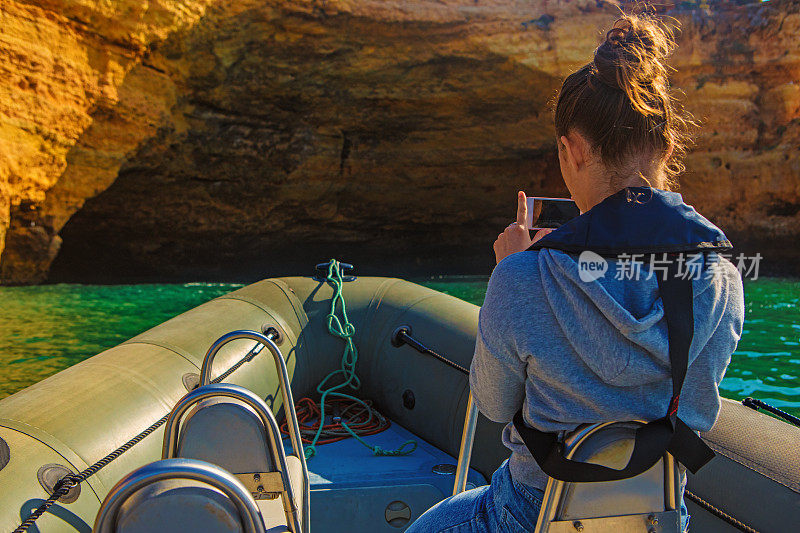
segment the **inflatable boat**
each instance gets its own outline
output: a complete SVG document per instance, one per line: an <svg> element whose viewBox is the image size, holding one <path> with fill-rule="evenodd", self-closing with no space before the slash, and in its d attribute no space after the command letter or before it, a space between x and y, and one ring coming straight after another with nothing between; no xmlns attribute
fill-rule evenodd
<svg viewBox="0 0 800 533"><path fill-rule="evenodd" d="M478 306L401 279L345 276L332 279L323 264L321 276L266 279L206 303L0 401L0 531L83 532L93 531L236 531L393 532L405 530L424 511L451 494L484 484L509 453L500 442L502 426L479 416L470 398L467 374L476 337ZM689 475L686 498L691 516L691 532L790 531L800 529L800 429L733 400L724 400L717 424L703 436L717 456L696 475ZM605 483L589 488L549 481L539 531L675 531L676 467L667 455L647 479ZM302 397L318 402L323 381L338 372L355 374L358 388L346 392L367 402L379 423L369 432L352 431L324 444L317 440L312 455L302 450L312 436L308 417L298 416ZM610 425L583 427L568 437L564 450L588 461L613 463L625 449L625 435ZM346 314L331 319L332 298L346 301ZM334 408L322 421L348 418Z"/></svg>

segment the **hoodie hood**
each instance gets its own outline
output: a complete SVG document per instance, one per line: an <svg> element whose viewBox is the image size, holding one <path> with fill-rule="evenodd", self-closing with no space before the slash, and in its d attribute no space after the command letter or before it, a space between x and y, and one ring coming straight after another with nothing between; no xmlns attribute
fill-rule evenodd
<svg viewBox="0 0 800 533"><path fill-rule="evenodd" d="M722 231L683 202L680 195L645 187L624 189L540 240L530 249L539 250L538 266L545 297L564 335L577 354L586 354L585 363L602 381L619 386L634 386L662 380L670 374L667 327L657 281L660 252L686 252L686 268L693 278L693 295L696 309L707 308L698 302L712 297L713 269L719 270L720 257L716 254L702 254L697 252L729 249L731 245ZM720 317L705 317L696 323L689 359L690 366L713 332ZM587 278L586 253L596 266ZM631 258L632 254L647 254L634 258L642 264L636 267ZM656 253L651 276L650 253Z"/></svg>
<svg viewBox="0 0 800 533"><path fill-rule="evenodd" d="M655 276L647 279L649 272L643 267L638 283L618 276L624 269L619 261L610 261L604 276L588 282L581 279L578 256L554 250L545 249L540 251L537 263L544 294L551 310L565 338L592 371L604 382L618 386L636 386L661 380L670 375L668 332L663 305ZM712 253L707 259L700 255L696 264L699 274L693 282L693 296L696 311L709 308L708 301L713 301L715 279L708 273L719 269L720 257ZM719 320L720 316L706 316L695 322L695 329L689 356L689 366L695 360L701 348L705 346ZM723 309L711 309L715 313L721 313Z"/></svg>

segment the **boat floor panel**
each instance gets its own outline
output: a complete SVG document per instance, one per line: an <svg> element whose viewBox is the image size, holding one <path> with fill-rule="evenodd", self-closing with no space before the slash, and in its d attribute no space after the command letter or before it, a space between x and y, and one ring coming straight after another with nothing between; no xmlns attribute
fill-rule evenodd
<svg viewBox="0 0 800 533"><path fill-rule="evenodd" d="M404 456L375 456L372 451L353 438L317 447L317 455L308 461L311 493L311 529L318 533L391 533L404 530L426 510L451 494L454 486L456 459L393 422L387 430L364 438L371 446L379 446L385 450L395 450L408 440L415 440L418 446L411 454ZM469 471L467 487L471 488L486 484L484 477L476 470ZM284 441L287 452L291 449L288 441ZM434 470L446 471L450 473L438 473Z"/></svg>
<svg viewBox="0 0 800 533"><path fill-rule="evenodd" d="M452 471L458 460L395 423L392 423L388 429L378 434L364 437L365 441L373 446L378 446L385 450L395 450L409 440L417 441L417 447L412 454L404 456L377 456L357 440L352 438L316 447L317 453L308 463L311 489L349 488L362 486L389 485L398 485L426 483L436 486L446 495L452 494L454 474L442 474L433 472L436 465L452 465ZM468 484L474 487L486 484L484 477L476 471L471 469L468 478ZM284 443L288 452L291 448L287 439Z"/></svg>

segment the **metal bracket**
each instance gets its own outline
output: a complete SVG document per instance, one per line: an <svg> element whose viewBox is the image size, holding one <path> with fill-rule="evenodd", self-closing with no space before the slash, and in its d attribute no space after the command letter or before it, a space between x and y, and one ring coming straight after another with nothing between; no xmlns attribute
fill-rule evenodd
<svg viewBox="0 0 800 533"><path fill-rule="evenodd" d="M313 278L314 280L322 282L326 281L329 265L330 267L330 262L316 264L315 270L316 272ZM354 266L351 264L340 262L342 277L342 282L350 282L356 280L358 276L352 275L345 275L345 273L354 271Z"/></svg>
<svg viewBox="0 0 800 533"><path fill-rule="evenodd" d="M261 331L264 335L272 340L276 345L280 346L283 342L285 337L282 328L274 323L266 323L261 326Z"/></svg>
<svg viewBox="0 0 800 533"><path fill-rule="evenodd" d="M647 513L635 515L616 516L584 519L572 519L551 522L547 531L551 533L598 533L612 531L622 533L646 532L651 533L671 533L678 532L680 528L680 516L678 511L672 510L658 513Z"/></svg>
<svg viewBox="0 0 800 533"><path fill-rule="evenodd" d="M278 498L284 490L280 472L252 472L250 473L238 473L232 474L243 484L256 500L270 500Z"/></svg>

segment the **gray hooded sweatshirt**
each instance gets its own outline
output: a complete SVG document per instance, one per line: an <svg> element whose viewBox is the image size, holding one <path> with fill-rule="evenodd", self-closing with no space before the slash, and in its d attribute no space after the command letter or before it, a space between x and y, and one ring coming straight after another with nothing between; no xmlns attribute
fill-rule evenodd
<svg viewBox="0 0 800 533"><path fill-rule="evenodd" d="M608 421L654 420L664 416L671 396L671 385L666 322L655 276L645 279L649 271L646 265L639 279L630 279L632 270L621 261L610 261L607 273L595 281L581 281L576 255L552 249L514 253L501 261L491 275L484 304L480 310L479 327L469 383L480 412L495 422L509 422L503 432L503 443L512 451L509 464L513 480L544 490L548 478L537 465L510 421L522 404L525 424L543 431L573 430L578 424ZM699 263L700 268L693 272L694 335L678 415L690 428L704 432L714 425L720 406L718 387L741 335L745 316L741 275L731 263L711 251Z"/></svg>

